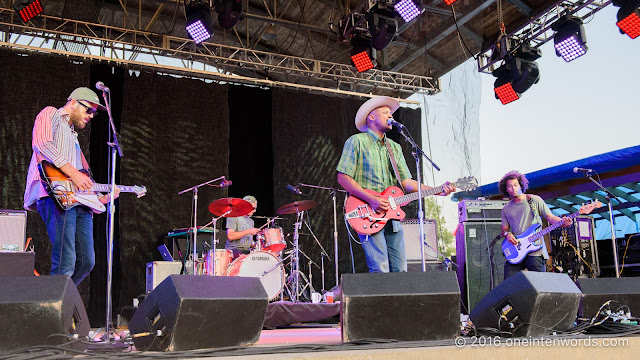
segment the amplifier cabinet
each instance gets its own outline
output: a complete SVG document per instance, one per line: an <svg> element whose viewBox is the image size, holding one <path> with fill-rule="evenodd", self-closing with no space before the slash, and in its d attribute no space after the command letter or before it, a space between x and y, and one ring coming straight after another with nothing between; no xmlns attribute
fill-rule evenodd
<svg viewBox="0 0 640 360"><path fill-rule="evenodd" d="M501 209L509 202L505 200L462 200L458 205L459 223L471 221L477 221L481 222L486 221L501 221Z"/></svg>
<svg viewBox="0 0 640 360"><path fill-rule="evenodd" d="M179 261L156 261L147 263L146 268L146 293L150 293L156 287L164 280L169 276L175 274L180 274L180 272L183 264Z"/></svg>
<svg viewBox="0 0 640 360"><path fill-rule="evenodd" d="M409 219L402 221L404 236L406 257L408 261L417 260L422 261L421 250L419 238L420 232L419 223L419 219ZM424 248L425 260L438 260L438 255L437 251L439 251L437 237L437 224L435 220L425 219L424 224L425 243Z"/></svg>
<svg viewBox="0 0 640 360"><path fill-rule="evenodd" d="M26 211L8 210L0 209L0 251L7 252L23 252L24 250L26 235L26 225L27 215Z"/></svg>

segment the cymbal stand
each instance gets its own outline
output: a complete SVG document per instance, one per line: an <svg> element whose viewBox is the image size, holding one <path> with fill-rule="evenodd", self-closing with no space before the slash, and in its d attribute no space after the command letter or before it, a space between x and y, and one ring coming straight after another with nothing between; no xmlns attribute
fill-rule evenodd
<svg viewBox="0 0 640 360"><path fill-rule="evenodd" d="M212 269L213 270L208 273L210 276L215 276L216 262L216 258L215 254L217 243L218 241L216 236L217 228L217 220L227 216L232 210L233 209L229 209L229 210L220 216L216 218L216 216L212 217L212 221L202 227L205 227L211 224L213 224L213 234L212 239L213 237L212 246L213 250L212 259ZM204 266L206 265L203 265L203 274L204 272ZM195 247L195 242L194 245ZM204 253L204 248L203 251Z"/></svg>
<svg viewBox="0 0 640 360"><path fill-rule="evenodd" d="M300 212L296 213L297 217L294 227L293 250L291 264L291 275L293 279L293 293L291 299L293 303L298 303L299 285L299 235L299 231L302 225L303 221L304 211Z"/></svg>
<svg viewBox="0 0 640 360"><path fill-rule="evenodd" d="M336 196L336 192L341 192L346 193L345 190L335 188L318 186L300 183L298 183L299 186L303 186L313 188L327 190L331 191L333 208L333 216L334 234L333 232L334 240L334 256L335 276L336 286L340 285L339 284L339 280L338 257L338 241L337 218L337 211Z"/></svg>
<svg viewBox="0 0 640 360"><path fill-rule="evenodd" d="M184 190L178 192L178 196L189 191L193 191L192 211L193 209L192 237L193 247L192 245L193 259L193 274L197 274L196 268L197 248L196 250L197 230L197 216L198 194L198 189L203 186L208 185L216 181L221 180L225 180L225 175L220 177L200 184ZM215 228L214 231L215 234Z"/></svg>
<svg viewBox="0 0 640 360"><path fill-rule="evenodd" d="M314 233L307 221L304 222L311 234L314 239L319 246L321 250L321 261L322 265L321 269L322 281L322 290L325 290L324 266L324 256L329 257L324 248ZM311 263L313 263L306 254L302 253ZM311 282L311 267L309 267L310 273L310 274L309 278Z"/></svg>

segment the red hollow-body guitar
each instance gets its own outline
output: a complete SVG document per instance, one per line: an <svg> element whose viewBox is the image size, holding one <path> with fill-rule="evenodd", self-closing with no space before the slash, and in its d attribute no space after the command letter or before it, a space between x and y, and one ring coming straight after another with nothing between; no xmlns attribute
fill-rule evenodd
<svg viewBox="0 0 640 360"><path fill-rule="evenodd" d="M369 193L380 197L389 201L390 209L383 213L378 213L370 207L370 205L356 196L350 195L347 199L345 206L345 218L356 232L362 235L371 235L376 233L382 229L388 220L404 220L405 214L401 207L414 200L443 192L443 184L441 186L405 195L399 187L393 186L386 189L381 193L376 192L372 190L364 189ZM459 178L455 183L450 184L460 190L466 191L475 189L478 185L477 180L473 177Z"/></svg>

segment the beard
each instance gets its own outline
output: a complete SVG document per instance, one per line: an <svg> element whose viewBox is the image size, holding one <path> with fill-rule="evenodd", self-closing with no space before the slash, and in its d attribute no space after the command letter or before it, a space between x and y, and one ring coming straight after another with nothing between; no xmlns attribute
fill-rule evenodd
<svg viewBox="0 0 640 360"><path fill-rule="evenodd" d="M82 116L80 112L76 107L70 114L70 121L74 128L83 129L86 127L87 123L85 123L83 114Z"/></svg>

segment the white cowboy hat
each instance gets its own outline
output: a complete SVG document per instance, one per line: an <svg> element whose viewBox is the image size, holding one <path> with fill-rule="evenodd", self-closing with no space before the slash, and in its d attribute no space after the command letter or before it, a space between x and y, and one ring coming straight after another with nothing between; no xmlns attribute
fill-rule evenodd
<svg viewBox="0 0 640 360"><path fill-rule="evenodd" d="M383 106L388 106L390 109L392 114L398 109L400 105L398 101L390 97L384 96L378 96L370 99L365 102L361 106L358 110L355 119L355 125L358 130L362 132L367 131L367 118L371 111Z"/></svg>

